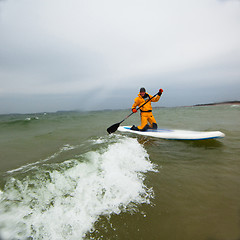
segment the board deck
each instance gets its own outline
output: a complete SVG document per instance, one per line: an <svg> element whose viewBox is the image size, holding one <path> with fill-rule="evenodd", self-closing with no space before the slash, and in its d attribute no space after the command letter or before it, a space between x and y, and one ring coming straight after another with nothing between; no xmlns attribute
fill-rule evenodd
<svg viewBox="0 0 240 240"><path fill-rule="evenodd" d="M134 133L140 135L153 137L171 140L202 140L211 139L222 138L226 135L225 134L219 131L198 131L180 130L162 129L158 129L152 130L154 129L149 129L146 131L142 131L130 130L131 126L120 126L117 131Z"/></svg>

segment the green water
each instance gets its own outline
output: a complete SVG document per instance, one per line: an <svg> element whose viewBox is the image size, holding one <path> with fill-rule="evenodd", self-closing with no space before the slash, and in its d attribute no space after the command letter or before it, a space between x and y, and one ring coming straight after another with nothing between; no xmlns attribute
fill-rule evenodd
<svg viewBox="0 0 240 240"><path fill-rule="evenodd" d="M118 133L109 136L106 131L107 127L121 120L129 114L129 110L80 113L74 112L26 115L12 115L0 116L0 162L1 166L0 197L0 238L25 239L29 237L35 239L147 239L230 239L237 240L240 236L240 107L227 105L223 106L154 109L154 115L160 128L210 131L219 130L226 134L225 139L197 141L171 141ZM139 124L139 115L135 114L124 123L126 125ZM67 215L71 211L72 219Z"/></svg>

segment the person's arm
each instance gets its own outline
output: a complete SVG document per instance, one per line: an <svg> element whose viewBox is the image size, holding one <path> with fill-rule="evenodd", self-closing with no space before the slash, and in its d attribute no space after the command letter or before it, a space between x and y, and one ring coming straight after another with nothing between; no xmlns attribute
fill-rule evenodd
<svg viewBox="0 0 240 240"><path fill-rule="evenodd" d="M161 94L162 96L163 89L159 89L159 91L157 95L157 96L150 100L153 102L155 102L159 101ZM150 97L152 97L151 95Z"/></svg>
<svg viewBox="0 0 240 240"><path fill-rule="evenodd" d="M139 106L139 102L137 98L135 98L134 103L132 106L132 112L136 113L137 112L136 107Z"/></svg>

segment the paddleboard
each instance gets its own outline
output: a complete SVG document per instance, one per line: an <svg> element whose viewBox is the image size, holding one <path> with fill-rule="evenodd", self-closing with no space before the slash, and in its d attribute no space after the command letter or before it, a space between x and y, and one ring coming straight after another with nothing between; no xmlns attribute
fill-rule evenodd
<svg viewBox="0 0 240 240"><path fill-rule="evenodd" d="M226 135L225 134L219 131L198 131L180 130L160 129L149 129L146 131L142 131L130 130L131 126L120 126L117 131L124 132L128 132L138 134L140 135L153 137L171 140L202 140L211 139L222 138Z"/></svg>

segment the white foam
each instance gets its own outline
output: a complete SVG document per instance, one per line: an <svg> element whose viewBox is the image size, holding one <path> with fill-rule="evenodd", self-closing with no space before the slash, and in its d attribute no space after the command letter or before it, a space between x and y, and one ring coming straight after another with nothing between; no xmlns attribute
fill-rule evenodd
<svg viewBox="0 0 240 240"><path fill-rule="evenodd" d="M65 144L60 150L60 152L72 150L76 148L78 146L72 146L69 144Z"/></svg>
<svg viewBox="0 0 240 240"><path fill-rule="evenodd" d="M118 134L110 134L112 135L108 135L107 139L106 137L100 137L96 139L92 139L88 141L91 142L93 144L99 144L108 143L110 141L115 141L120 139L121 137L122 139L122 135Z"/></svg>
<svg viewBox="0 0 240 240"><path fill-rule="evenodd" d="M101 138L90 140L90 142L92 142L94 144L100 144L108 142L107 141L107 139L100 137Z"/></svg>
<svg viewBox="0 0 240 240"><path fill-rule="evenodd" d="M145 174L148 171L155 171L153 165L149 160L148 155L144 148L138 143L136 139L124 138L104 149L82 155L81 161L77 160L68 160L61 164L55 164L58 168L58 170L49 171L43 170L32 178L28 177L21 181L13 178L7 182L4 192L0 195L0 231L3 239L24 239L31 236L35 239L80 239L84 237L86 233L92 229L95 223L101 215L119 214L122 211L130 210L130 203L141 204L150 202L150 198L154 196L151 188L147 188L144 184Z"/></svg>

